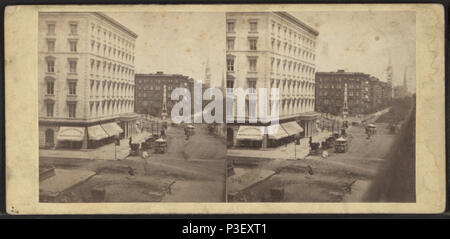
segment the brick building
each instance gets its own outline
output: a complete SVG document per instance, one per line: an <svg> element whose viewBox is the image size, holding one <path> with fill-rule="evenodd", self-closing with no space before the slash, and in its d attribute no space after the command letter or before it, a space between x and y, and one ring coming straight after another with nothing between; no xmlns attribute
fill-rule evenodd
<svg viewBox="0 0 450 239"><path fill-rule="evenodd" d="M190 78L190 77L178 74L165 74L162 72L158 72L153 74L135 74L135 81L136 86L135 97L136 100L135 105L135 112L141 114L148 114L159 117L163 113L164 91L165 90L167 116L170 116L172 108L179 100L171 100L171 92L176 88L184 88L188 89L191 95L192 104L191 105L193 108L193 95L194 79ZM191 109L191 113L193 113L193 109Z"/></svg>
<svg viewBox="0 0 450 239"><path fill-rule="evenodd" d="M336 72L316 72L316 111L324 113L330 113L336 115L340 115L343 113L345 93L347 90L347 99L348 113L351 115L372 113L385 107L390 101L388 98L388 91L388 83L380 81L378 78L359 72L346 72L343 70L339 70Z"/></svg>
<svg viewBox="0 0 450 239"><path fill-rule="evenodd" d="M39 143L40 147L95 147L111 140L116 137L128 137L133 135L137 115L133 113L134 105L134 52L137 35L113 19L104 14L95 12L40 12L39 16L38 35L39 133Z"/></svg>

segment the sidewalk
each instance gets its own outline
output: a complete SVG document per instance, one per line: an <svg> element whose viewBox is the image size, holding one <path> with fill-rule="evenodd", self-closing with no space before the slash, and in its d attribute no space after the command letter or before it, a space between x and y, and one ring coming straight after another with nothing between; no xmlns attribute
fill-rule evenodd
<svg viewBox="0 0 450 239"><path fill-rule="evenodd" d="M309 153L310 149L309 142L309 138L302 138L300 141L300 145L295 145L295 141L287 145L287 147L283 145L276 148L259 149L227 149L227 158L236 159L241 159L245 158L250 159L250 158L255 159L297 159L306 157ZM320 142L324 140L332 134L327 131L319 131L316 135L312 137L313 142Z"/></svg>
<svg viewBox="0 0 450 239"><path fill-rule="evenodd" d="M50 158L55 158L78 159L103 160L120 160L124 159L128 157L130 148L129 147L129 139L123 139L120 141L120 145L116 146L114 142L100 147L95 149L87 149L83 150L77 149L72 150L64 149L39 149L39 157Z"/></svg>
<svg viewBox="0 0 450 239"><path fill-rule="evenodd" d="M56 169L54 176L44 180L39 183L39 188L40 196L46 198L50 198L55 197L61 193L79 184L88 180L95 175L95 172L88 170L83 170L73 169L69 170L63 169Z"/></svg>

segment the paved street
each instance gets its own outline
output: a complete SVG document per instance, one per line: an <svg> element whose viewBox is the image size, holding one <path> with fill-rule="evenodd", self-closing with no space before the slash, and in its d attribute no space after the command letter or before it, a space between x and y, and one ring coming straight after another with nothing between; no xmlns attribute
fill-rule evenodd
<svg viewBox="0 0 450 239"><path fill-rule="evenodd" d="M334 153L334 150L329 150L329 157L323 158L320 156L309 156L300 160L284 159L279 157L271 159L261 160L257 166L253 165L236 165L237 169L244 168L248 174L253 174L257 175L259 171L264 170L274 171L275 175L270 175L258 183L229 198L230 201L254 201L258 202L265 201L274 201L271 194L271 189L283 188L284 192L284 197L281 201L292 202L330 202L353 201L361 201L362 196L369 186L371 181L386 164L386 157L396 136L389 133L388 124L382 123L377 123L377 134L370 139L366 139L365 129L361 126L352 126L347 131L351 140L349 144L349 150L346 154Z"/></svg>
<svg viewBox="0 0 450 239"><path fill-rule="evenodd" d="M65 202L81 202L96 201L91 192L97 190L104 191L103 201L120 201L125 202L156 201L189 202L199 201L208 202L217 202L224 201L225 161L225 146L224 139L208 134L206 126L202 125L196 125L196 134L188 140L185 139L183 127L169 127L167 132L168 142L168 152L164 154L154 154L152 150L148 150L150 157L145 161L140 157L130 156L123 160L102 160L67 158L41 158L40 163L44 165L52 165L58 169L75 170L90 170L96 173L92 178L61 193L51 200Z"/></svg>

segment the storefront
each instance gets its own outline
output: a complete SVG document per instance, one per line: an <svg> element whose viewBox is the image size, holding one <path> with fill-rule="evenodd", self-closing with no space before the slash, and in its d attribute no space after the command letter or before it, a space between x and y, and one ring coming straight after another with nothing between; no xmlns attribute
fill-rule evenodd
<svg viewBox="0 0 450 239"><path fill-rule="evenodd" d="M282 123L281 125L288 135L287 139L285 139L289 142L291 142L298 138L300 138L301 133L305 132L304 131L304 129L299 125L298 125L296 121L289 121L291 122Z"/></svg>
<svg viewBox="0 0 450 239"><path fill-rule="evenodd" d="M262 143L264 134L264 130L265 130L263 126L239 126L239 129L236 136L237 144L237 146L241 147L258 148L262 147Z"/></svg>
<svg viewBox="0 0 450 239"><path fill-rule="evenodd" d="M85 128L83 127L60 127L56 138L57 138L57 142L56 147L59 148L63 148L78 149L82 147L83 141L85 134Z"/></svg>
<svg viewBox="0 0 450 239"><path fill-rule="evenodd" d="M88 127L88 148L96 148L100 146L105 144L107 139L109 136L105 131L100 125L96 125Z"/></svg>
<svg viewBox="0 0 450 239"><path fill-rule="evenodd" d="M270 126L266 127L266 133L268 141L267 146L268 147L277 147L287 143L287 139L289 136L289 135L281 125L273 125L275 126Z"/></svg>

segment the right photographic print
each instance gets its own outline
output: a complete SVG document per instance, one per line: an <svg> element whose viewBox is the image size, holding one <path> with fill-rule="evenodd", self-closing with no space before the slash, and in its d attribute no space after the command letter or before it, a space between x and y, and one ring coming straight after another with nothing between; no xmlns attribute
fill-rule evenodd
<svg viewBox="0 0 450 239"><path fill-rule="evenodd" d="M416 13L412 11L307 11L301 12L226 12L226 81L227 157L226 202L416 202L416 163L415 152L416 136Z"/></svg>

